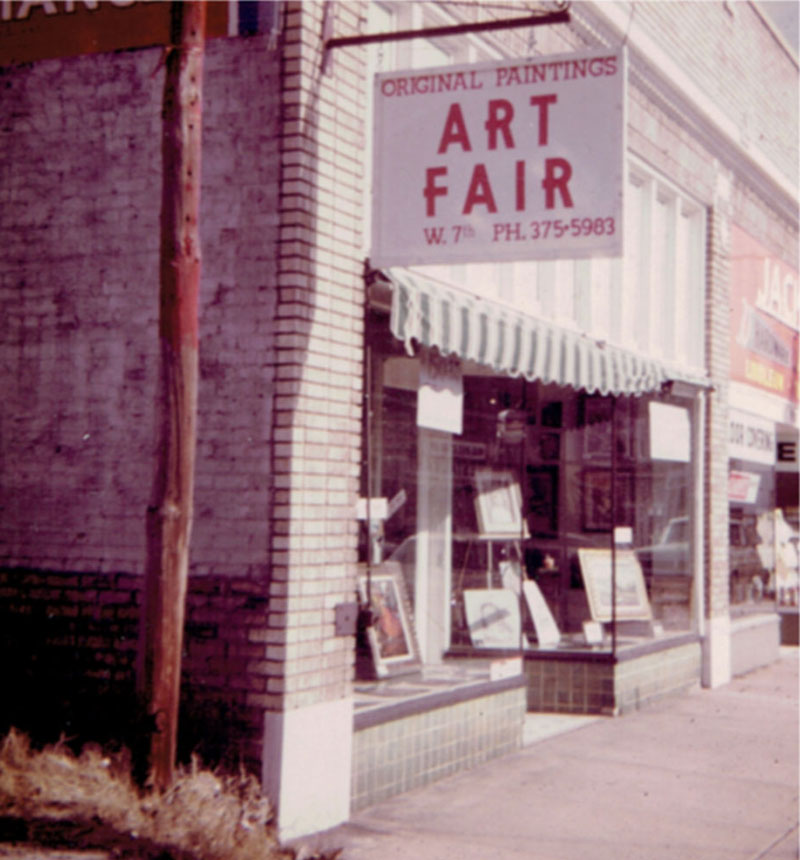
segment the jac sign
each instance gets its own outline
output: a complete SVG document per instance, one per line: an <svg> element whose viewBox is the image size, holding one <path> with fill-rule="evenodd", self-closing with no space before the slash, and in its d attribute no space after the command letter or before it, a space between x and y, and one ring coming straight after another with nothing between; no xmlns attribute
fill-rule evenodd
<svg viewBox="0 0 800 860"><path fill-rule="evenodd" d="M621 255L625 132L625 65L623 52L608 52L547 56L524 62L509 61L377 74L374 88L375 124L371 263L379 266Z"/></svg>
<svg viewBox="0 0 800 860"><path fill-rule="evenodd" d="M791 404L797 404L800 397L800 381L797 376L800 345L800 280L797 269L772 253L768 248L734 223L731 228L731 320L730 331L731 379L774 394Z"/></svg>

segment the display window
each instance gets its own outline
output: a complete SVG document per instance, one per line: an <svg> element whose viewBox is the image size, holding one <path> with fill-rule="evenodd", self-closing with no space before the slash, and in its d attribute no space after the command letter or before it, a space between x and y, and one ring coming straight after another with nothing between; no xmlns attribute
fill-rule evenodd
<svg viewBox="0 0 800 860"><path fill-rule="evenodd" d="M485 367L420 348L412 357L387 332L385 318L372 314L362 490L376 516L362 519L360 557L363 579L397 571L407 603L419 660L436 663L445 655L474 655L535 650L612 650L631 640L661 638L694 630L697 611L693 416L693 401L664 392L634 396L599 396L569 387L495 374ZM444 363L447 380L427 403L431 366Z"/></svg>
<svg viewBox="0 0 800 860"><path fill-rule="evenodd" d="M796 507L778 505L776 489L776 474L773 468L733 458L730 462L729 485L729 546L731 615L736 616L774 610L776 606L798 606L798 529Z"/></svg>

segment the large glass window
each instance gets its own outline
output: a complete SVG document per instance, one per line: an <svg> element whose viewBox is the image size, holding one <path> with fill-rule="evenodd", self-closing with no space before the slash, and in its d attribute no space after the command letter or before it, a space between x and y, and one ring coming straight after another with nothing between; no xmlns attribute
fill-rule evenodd
<svg viewBox="0 0 800 860"><path fill-rule="evenodd" d="M730 463L729 486L729 541L730 593L731 615L736 616L773 608L778 594L779 562L783 561L786 554L785 537L790 533L784 512L775 505L775 475L773 467L732 459Z"/></svg>
<svg viewBox="0 0 800 860"><path fill-rule="evenodd" d="M435 662L446 653L528 649L612 649L631 641L693 630L696 612L693 465L691 403L664 394L636 397L599 397L563 387L492 375L477 366L457 363L464 395L461 433L442 432L418 427L420 375L426 354L407 356L376 314L372 326L368 458L362 492L375 499L382 518L370 529L363 523L362 562L371 559L375 571L388 564L402 571L423 659Z"/></svg>

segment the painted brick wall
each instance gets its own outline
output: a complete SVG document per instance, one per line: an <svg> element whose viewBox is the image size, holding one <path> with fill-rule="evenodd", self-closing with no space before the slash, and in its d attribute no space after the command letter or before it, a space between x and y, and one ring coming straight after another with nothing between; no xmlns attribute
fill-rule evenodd
<svg viewBox="0 0 800 860"><path fill-rule="evenodd" d="M789 265L796 268L798 264L798 226L796 221L793 223L772 208L766 200L743 181L737 181L734 185L732 197L732 220L750 235L756 238L768 248L775 257L782 259Z"/></svg>
<svg viewBox="0 0 800 860"><path fill-rule="evenodd" d="M4 693L0 713L0 734L12 724L27 729L38 742L53 742L63 735L79 744L87 741L124 743L134 750L145 739L143 714L135 695L135 674L142 577L121 573L60 573L23 569L0 569L0 680ZM208 575L189 578L178 755L185 761L194 752L208 763L242 764L254 773L260 773L262 711L251 699L266 688L264 653L266 595L262 586L247 578Z"/></svg>
<svg viewBox="0 0 800 860"><path fill-rule="evenodd" d="M121 736L112 714L135 716L134 679L140 576L145 564L145 513L155 466L154 400L156 393L162 67L157 49L52 61L0 70L0 315L5 320L0 346L5 402L0 414L0 533L2 664L11 674L4 687L3 723L15 716L54 739L72 723L88 737ZM245 39L218 39L207 43L204 95L200 378L196 491L184 662L184 712L180 734L184 752L200 742L200 753L239 759L261 773L262 698L266 691L270 497L271 482L279 172L279 55L263 35ZM63 726L39 719L56 715Z"/></svg>
<svg viewBox="0 0 800 860"><path fill-rule="evenodd" d="M796 184L798 177L798 66L768 29L754 4L739 2L710 2L698 3L682 1L666 3L632 3L634 21L650 35L727 116L739 128L741 144L766 155L788 180Z"/></svg>
<svg viewBox="0 0 800 860"><path fill-rule="evenodd" d="M0 262L0 307L6 322L0 344L6 402L0 418L3 467L0 477L0 562L54 570L141 572L145 555L145 516L155 460L153 409L156 390L161 96L164 78L157 49L43 62L0 71L0 240L5 251ZM203 170L201 325L198 456L192 571L263 575L268 563L268 518L275 298L275 244L278 237L277 54L267 49L265 37L209 41L206 61Z"/></svg>

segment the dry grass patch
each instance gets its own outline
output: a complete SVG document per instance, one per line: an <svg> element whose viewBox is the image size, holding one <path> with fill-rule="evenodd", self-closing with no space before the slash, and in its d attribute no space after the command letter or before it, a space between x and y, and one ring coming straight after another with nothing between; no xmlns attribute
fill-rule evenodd
<svg viewBox="0 0 800 860"><path fill-rule="evenodd" d="M56 841L68 832L71 848L109 848L124 856L181 860L290 860L296 854L279 846L271 825L272 811L256 780L250 775L223 776L202 768L194 761L192 767L179 771L172 787L163 794L138 789L132 778L127 755L108 755L98 748L87 746L78 757L61 744L34 751L27 737L13 729L0 743L0 818L29 822L28 835L46 841Z"/></svg>

